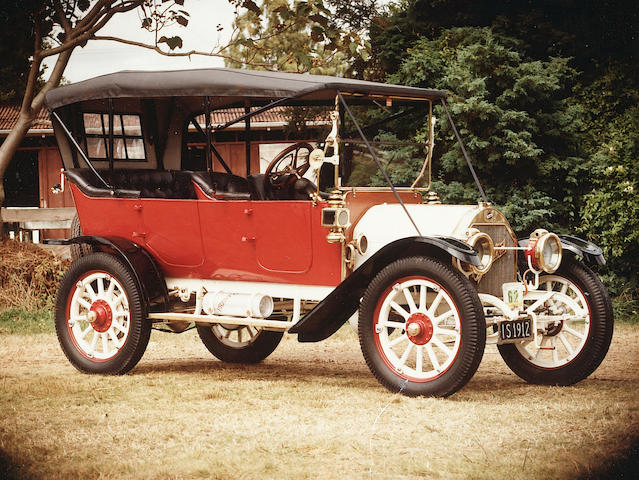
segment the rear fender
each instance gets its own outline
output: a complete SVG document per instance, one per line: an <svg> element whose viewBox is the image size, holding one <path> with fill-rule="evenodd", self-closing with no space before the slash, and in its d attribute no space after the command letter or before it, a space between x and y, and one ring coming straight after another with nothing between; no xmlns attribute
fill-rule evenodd
<svg viewBox="0 0 639 480"><path fill-rule="evenodd" d="M338 330L356 311L366 288L378 272L394 261L403 258L414 256L424 256L433 257L449 262L453 256L463 262L475 265L480 265L477 252L468 245L456 239L447 237L407 237L395 241L383 247L359 267L339 285L310 312L299 322L290 329L289 333L298 333L298 341L303 342L316 342L327 338Z"/></svg>
<svg viewBox="0 0 639 480"><path fill-rule="evenodd" d="M84 235L65 240L54 242L58 244L77 244L84 243L92 245L103 251L113 254L121 260L129 267L135 278L138 288L142 292L146 303L145 312L168 312L169 305L168 294L163 275L150 254L143 248L137 244L125 238L119 237L104 237L88 235ZM52 240L47 243L54 243Z"/></svg>

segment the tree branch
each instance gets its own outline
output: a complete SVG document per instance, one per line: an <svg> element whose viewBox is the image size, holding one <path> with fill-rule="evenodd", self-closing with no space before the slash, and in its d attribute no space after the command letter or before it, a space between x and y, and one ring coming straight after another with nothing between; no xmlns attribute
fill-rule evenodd
<svg viewBox="0 0 639 480"><path fill-rule="evenodd" d="M60 81L73 51L74 49L70 48L60 54L56 62L49 78L32 100L30 107L33 112L38 112L43 107L45 94L50 90L58 85ZM25 94L25 101L27 98Z"/></svg>
<svg viewBox="0 0 639 480"><path fill-rule="evenodd" d="M166 52L162 50L157 46L147 44L140 42L109 36L93 36L92 39L97 40L112 41L125 44L139 47L154 51L162 55L170 57L188 57L195 55L221 58L247 65L254 66L259 66L271 71L277 71L270 63L248 63L243 60L227 55L219 53L193 50L186 52Z"/></svg>
<svg viewBox="0 0 639 480"><path fill-rule="evenodd" d="M54 3L55 12L59 22L66 34L69 35L72 28L71 24L65 13L61 4L60 5L60 0L55 0Z"/></svg>
<svg viewBox="0 0 639 480"><path fill-rule="evenodd" d="M40 51L39 54L40 59L55 55L60 54L68 49L72 49L81 44L91 39L94 33L106 25L116 13L123 13L135 9L140 4L141 0L137 0L131 3L122 5L117 7L109 7L102 11L98 11L93 14L93 18L81 28L76 27L67 33L67 40L60 46ZM98 3L110 2L107 0L102 0ZM87 20L86 16L83 20Z"/></svg>
<svg viewBox="0 0 639 480"><path fill-rule="evenodd" d="M110 6L101 11L96 12L93 17L82 25L78 24L72 34L73 36L78 35L78 36L91 30L98 24L101 24L100 28L106 24L105 18L108 19L112 18L117 13L124 13L133 10L142 4L141 0L138 0L127 5L122 5L115 7ZM87 16L85 16L83 20L87 20Z"/></svg>

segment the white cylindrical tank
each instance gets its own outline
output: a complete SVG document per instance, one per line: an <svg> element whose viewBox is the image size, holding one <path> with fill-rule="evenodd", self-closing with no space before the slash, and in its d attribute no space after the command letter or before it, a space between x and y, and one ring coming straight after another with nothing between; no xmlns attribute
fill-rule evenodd
<svg viewBox="0 0 639 480"><path fill-rule="evenodd" d="M221 315L239 317L249 317L267 318L272 314L274 306L271 296L256 293L252 294L225 292L209 292L204 295L202 299L202 308L203 312L209 315Z"/></svg>

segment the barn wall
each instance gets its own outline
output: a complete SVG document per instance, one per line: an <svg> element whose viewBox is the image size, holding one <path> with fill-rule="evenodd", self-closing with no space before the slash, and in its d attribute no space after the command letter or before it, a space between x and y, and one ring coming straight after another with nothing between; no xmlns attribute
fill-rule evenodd
<svg viewBox="0 0 639 480"><path fill-rule="evenodd" d="M56 194L51 191L53 186L60 183L60 170L62 167L62 161L57 147L44 147L39 150L38 155L40 208L73 207L74 205L70 189L66 188L64 192ZM50 229L41 231L41 238L69 238L69 229Z"/></svg>

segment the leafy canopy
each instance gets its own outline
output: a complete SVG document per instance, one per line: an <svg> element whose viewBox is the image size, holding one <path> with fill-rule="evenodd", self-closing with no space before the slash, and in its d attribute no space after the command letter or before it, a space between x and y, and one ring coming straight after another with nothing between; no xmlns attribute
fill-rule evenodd
<svg viewBox="0 0 639 480"><path fill-rule="evenodd" d="M524 232L537 227L556 227L549 220L562 224L573 215L579 197L577 188L586 172L584 161L579 155L575 134L581 127L581 112L578 107L567 104L568 85L575 75L566 58L555 57L545 61L529 59L518 39L494 32L491 28L462 27L444 30L434 39L419 39L409 50L397 72L389 77L390 82L442 89L451 93L447 104L490 200L504 208L517 231ZM435 188L446 202L475 202L480 198L460 149L455 140L444 110L439 106L434 109L440 127L436 129L436 146L434 158Z"/></svg>

